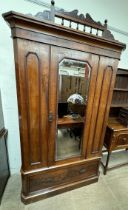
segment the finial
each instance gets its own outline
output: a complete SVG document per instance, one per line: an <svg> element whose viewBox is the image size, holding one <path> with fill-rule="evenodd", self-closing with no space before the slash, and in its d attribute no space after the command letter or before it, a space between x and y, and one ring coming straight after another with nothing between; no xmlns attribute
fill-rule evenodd
<svg viewBox="0 0 128 210"><path fill-rule="evenodd" d="M53 5L54 7L55 1L53 0L51 0L51 5Z"/></svg>
<svg viewBox="0 0 128 210"><path fill-rule="evenodd" d="M105 18L104 25L107 29L107 24L108 20L106 19Z"/></svg>

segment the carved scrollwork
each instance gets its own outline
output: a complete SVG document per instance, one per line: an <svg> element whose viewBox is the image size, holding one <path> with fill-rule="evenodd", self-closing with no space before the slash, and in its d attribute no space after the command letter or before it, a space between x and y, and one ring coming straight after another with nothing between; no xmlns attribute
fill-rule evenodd
<svg viewBox="0 0 128 210"><path fill-rule="evenodd" d="M113 34L110 32L112 31L110 31L106 29L106 30L103 31L102 36L104 38L108 39L115 40Z"/></svg>
<svg viewBox="0 0 128 210"><path fill-rule="evenodd" d="M50 11L46 10L42 12L38 12L35 16L35 17L40 19L41 20L48 20L52 22L55 22L55 17L60 18L62 22L61 23L62 26L64 26L64 20L70 21L69 22L69 28L72 28L72 24L74 21L77 25L76 30L79 30L79 24L83 25L83 32L86 32L86 26L90 28L90 34L92 34L92 29L95 29L96 31L97 32L93 35L99 36L98 32L102 32L102 35L99 35L102 37L109 40L115 40L113 35L111 33L107 28L107 20L104 21L104 24L100 24L102 23L99 21L98 22L94 21L90 14L88 13L85 15L81 13L81 14L78 13L80 12L76 9L72 11L68 12L63 9L59 9L59 10L54 7L55 2L52 0L51 3L51 9ZM27 14L31 16L33 15L29 14Z"/></svg>
<svg viewBox="0 0 128 210"><path fill-rule="evenodd" d="M86 21L90 23L96 24L100 26L102 26L102 25L99 21L97 22L93 20L89 13L85 14L87 15L81 14L77 14L80 12L76 9L70 12L63 11L65 10L63 9L59 10L57 10L58 13L66 15L74 18L79 20Z"/></svg>
<svg viewBox="0 0 128 210"><path fill-rule="evenodd" d="M97 22L93 20L89 13L87 13L86 16L85 20L91 23L98 24L96 25L102 26L101 22L99 21Z"/></svg>
<svg viewBox="0 0 128 210"><path fill-rule="evenodd" d="M42 12L38 12L35 16L34 14L34 17L41 19L39 20L50 20L50 16L51 12L47 10L46 10ZM29 14L26 15L30 16L33 16L30 12Z"/></svg>
<svg viewBox="0 0 128 210"><path fill-rule="evenodd" d="M74 10L70 12L67 12L63 9L59 9L61 10L56 10L56 12L70 17L76 18L78 20L87 21L89 23L98 24L96 25L102 26L102 24L98 21L99 22L94 21L90 15L89 14L88 12L85 17L84 14L82 14L78 15L78 10ZM44 19L46 20L50 20L51 12L47 10L42 11L44 12L39 12L35 15L34 16L38 18L44 20ZM29 14L26 15L33 16L30 12Z"/></svg>
<svg viewBox="0 0 128 210"><path fill-rule="evenodd" d="M39 12L34 16L41 19L50 20L50 11L46 10L42 12Z"/></svg>

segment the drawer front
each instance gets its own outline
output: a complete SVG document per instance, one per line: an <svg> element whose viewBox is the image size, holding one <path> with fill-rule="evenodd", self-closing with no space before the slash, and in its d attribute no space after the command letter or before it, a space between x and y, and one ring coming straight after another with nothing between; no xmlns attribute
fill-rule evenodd
<svg viewBox="0 0 128 210"><path fill-rule="evenodd" d="M39 174L39 173L35 175L31 175L29 178L29 192L32 192L37 191L42 189L46 189L52 187L58 186L62 184L71 183L76 181L83 180L87 178L92 177L97 175L98 169L99 161L95 161L95 162L81 164L76 166L72 166L62 167L58 169L53 169L48 171L48 170Z"/></svg>
<svg viewBox="0 0 128 210"><path fill-rule="evenodd" d="M117 136L116 146L118 147L122 147L126 145L128 145L128 133L122 133Z"/></svg>

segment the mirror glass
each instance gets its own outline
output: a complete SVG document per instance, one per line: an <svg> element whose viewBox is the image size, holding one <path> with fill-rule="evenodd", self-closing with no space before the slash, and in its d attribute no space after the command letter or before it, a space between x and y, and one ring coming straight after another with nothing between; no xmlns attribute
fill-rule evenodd
<svg viewBox="0 0 128 210"><path fill-rule="evenodd" d="M83 139L82 139L84 127L86 109L88 97L89 82L90 76L90 67L87 62L78 61L78 60L67 59L63 59L60 63L59 66L58 89L58 111L56 139L56 160L59 160L81 155L81 150Z"/></svg>

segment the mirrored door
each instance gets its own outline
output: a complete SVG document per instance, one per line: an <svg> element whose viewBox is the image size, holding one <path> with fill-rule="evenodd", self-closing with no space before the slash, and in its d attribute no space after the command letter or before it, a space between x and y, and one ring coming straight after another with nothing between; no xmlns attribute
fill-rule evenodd
<svg viewBox="0 0 128 210"><path fill-rule="evenodd" d="M93 121L92 116L96 117L95 110L98 105L98 97L97 99L97 103L94 104L95 91L98 88L95 81L100 80L100 74L98 78L98 68L99 56L90 53L86 53L81 51L52 46L51 49L49 79L48 104L48 117L49 121L48 126L48 165L50 166L63 164L67 163L86 159L87 152L92 147L95 125L94 121L93 128L90 133L91 122Z"/></svg>
<svg viewBox="0 0 128 210"><path fill-rule="evenodd" d="M55 142L56 140L56 160L61 160L69 158L76 157L81 155L81 151L83 139L84 124L86 116L86 110L88 99L88 94L90 78L91 69L87 62L82 61L75 59L64 58L59 64L58 75L58 86L57 109L57 118L56 129L57 129Z"/></svg>

